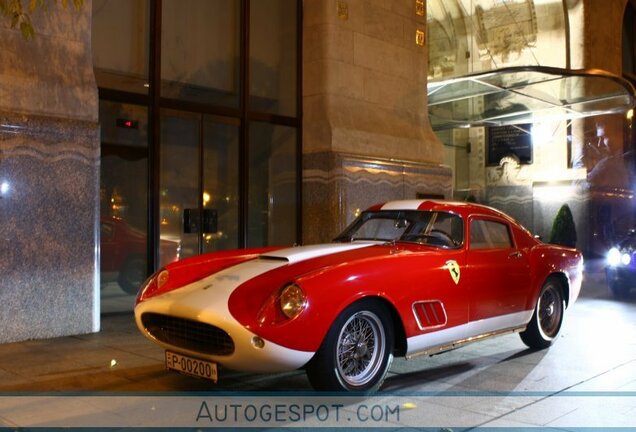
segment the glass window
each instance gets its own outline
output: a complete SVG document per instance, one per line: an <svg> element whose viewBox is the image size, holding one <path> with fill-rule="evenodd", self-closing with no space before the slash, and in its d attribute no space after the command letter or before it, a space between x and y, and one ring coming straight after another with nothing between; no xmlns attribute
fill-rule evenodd
<svg viewBox="0 0 636 432"><path fill-rule="evenodd" d="M109 312L132 308L132 301L124 294L135 294L146 277L147 261L147 175L148 163L147 140L147 112L146 107L105 101L100 101L101 150L102 152L101 165L100 199L101 217L100 229L101 235L100 263L101 289L103 310Z"/></svg>
<svg viewBox="0 0 636 432"><path fill-rule="evenodd" d="M176 0L164 0L162 4L161 70L162 82L161 92L162 97L186 100L209 104L238 107L240 82L239 83L240 2L236 0L190 0L186 3Z"/></svg>
<svg viewBox="0 0 636 432"><path fill-rule="evenodd" d="M341 234L337 237L336 241L370 240L412 242L446 248L455 248L463 245L463 219L457 215L443 212L417 211L370 211L364 212Z"/></svg>
<svg viewBox="0 0 636 432"><path fill-rule="evenodd" d="M513 244L512 243L507 225L502 223L486 220L475 219L471 221L470 248L473 249L500 249L511 248Z"/></svg>
<svg viewBox="0 0 636 432"><path fill-rule="evenodd" d="M94 0L92 4L92 47L95 76L99 87L137 93L148 93L149 25L149 9L148 0Z"/></svg>
<svg viewBox="0 0 636 432"><path fill-rule="evenodd" d="M406 229L407 225L398 219L373 218L368 220L358 228L352 240L375 240L388 241L400 238Z"/></svg>
<svg viewBox="0 0 636 432"><path fill-rule="evenodd" d="M199 200L199 162L200 115L189 113L168 110L164 110L161 117L160 174L160 238L164 241L179 243L181 247L180 257L188 257L199 253L199 224L198 220ZM166 250L160 249L160 267L174 260L174 256Z"/></svg>
<svg viewBox="0 0 636 432"><path fill-rule="evenodd" d="M297 61L296 49L297 41L297 0L259 0L250 2L250 110L288 116L295 116L297 111L296 105Z"/></svg>
<svg viewBox="0 0 636 432"><path fill-rule="evenodd" d="M162 113L161 160L160 182L161 188L160 211L160 234L162 245L160 260L161 266L175 259L170 248L163 247L174 241L180 245L179 257L186 257L201 253L238 247L239 201L238 193L239 177L239 121L165 109Z"/></svg>
<svg viewBox="0 0 636 432"><path fill-rule="evenodd" d="M205 221L203 232L203 252L207 252L234 248L238 248L239 216L239 133L238 120L233 124L218 122L216 118L205 116L203 127L203 185L204 189L202 193L204 217L212 218Z"/></svg>
<svg viewBox="0 0 636 432"><path fill-rule="evenodd" d="M247 246L280 245L290 245L295 243L297 226L296 210L298 205L297 198L297 186L298 178L296 170L297 150L296 151L297 132L295 128L258 122L252 122L249 127L250 144L249 149L248 231Z"/></svg>

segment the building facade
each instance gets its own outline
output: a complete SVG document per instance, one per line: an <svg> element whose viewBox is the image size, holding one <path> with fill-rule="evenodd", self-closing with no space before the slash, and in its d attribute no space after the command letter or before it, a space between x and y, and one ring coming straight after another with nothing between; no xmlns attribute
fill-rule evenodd
<svg viewBox="0 0 636 432"><path fill-rule="evenodd" d="M93 0L77 11L57 6L32 14L37 37L27 41L7 22L1 22L4 58L0 65L0 271L3 276L0 285L0 343L99 331L100 313L132 309L133 293L148 273L173 260L227 248L329 241L364 208L385 200L424 197L451 198L479 185L478 197L490 197L496 167L486 167L478 137L466 162L456 148L479 131L453 131L437 138L428 121L426 88L428 79L471 72L477 67L468 54L486 51L498 58L525 58L527 44L548 44L566 68L600 67L615 73L634 68L633 35L621 33L623 20L633 20L633 6L625 0L615 0L602 7L595 1L538 1L440 2L417 0L189 0ZM475 43L467 26L474 14L461 11L479 11L485 43ZM496 13L513 8L517 23L499 30ZM558 169L568 179L580 171L566 165ZM568 133L562 133L555 147L562 153ZM597 38L594 28L610 29ZM509 35L518 29L522 42ZM496 66L482 59L480 68ZM440 37L450 29L457 34ZM631 37L631 45L620 42Z"/></svg>
<svg viewBox="0 0 636 432"><path fill-rule="evenodd" d="M616 236L623 235L634 226L634 176L632 112L592 116L584 119L565 121L556 118L540 118L540 106L537 102L535 119L526 124L502 127L480 127L439 131L439 137L444 142L445 162L454 169L453 191L457 199L469 198L502 209L515 217L535 233L549 240L553 221L560 207L566 204L572 209L579 234L577 246L589 256L603 254ZM546 0L504 1L448 1L428 0L429 81L520 66L559 68L569 70L605 71L618 76L634 74L634 3L622 1L607 2ZM474 101L469 110L484 113L487 96ZM545 95L537 94L539 102Z"/></svg>

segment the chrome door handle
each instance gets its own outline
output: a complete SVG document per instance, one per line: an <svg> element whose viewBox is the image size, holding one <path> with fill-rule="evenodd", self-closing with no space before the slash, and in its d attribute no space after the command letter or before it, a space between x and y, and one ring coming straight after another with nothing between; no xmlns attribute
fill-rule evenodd
<svg viewBox="0 0 636 432"><path fill-rule="evenodd" d="M509 254L509 258L512 258L517 259L522 257L522 253L520 251L516 251Z"/></svg>

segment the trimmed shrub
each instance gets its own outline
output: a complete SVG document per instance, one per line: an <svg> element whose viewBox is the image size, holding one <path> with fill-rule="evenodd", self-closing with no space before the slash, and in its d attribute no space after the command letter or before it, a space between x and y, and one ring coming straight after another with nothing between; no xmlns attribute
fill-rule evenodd
<svg viewBox="0 0 636 432"><path fill-rule="evenodd" d="M551 243L573 248L576 246L577 238L576 230L574 220L570 209L568 205L564 204L559 210L554 220L549 240L549 243Z"/></svg>

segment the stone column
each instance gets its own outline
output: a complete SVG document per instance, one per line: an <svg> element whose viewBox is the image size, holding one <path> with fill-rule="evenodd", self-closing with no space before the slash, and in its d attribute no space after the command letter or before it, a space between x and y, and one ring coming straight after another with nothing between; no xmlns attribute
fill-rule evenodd
<svg viewBox="0 0 636 432"><path fill-rule="evenodd" d="M312 0L304 2L303 109L303 240L304 244L328 241L355 217L356 213L375 203L393 199L414 199L419 195L450 197L452 192L450 168L441 165L443 154L442 144L433 133L428 122L426 93L427 75L426 16L417 14L416 0ZM418 33L422 44L417 43Z"/></svg>
<svg viewBox="0 0 636 432"><path fill-rule="evenodd" d="M80 12L51 3L45 11L35 11L32 17L37 36L25 41L18 30L10 29L7 19L0 20L0 197L0 343L99 331L98 231L99 227L99 160L98 96L92 68L91 47L91 2L86 2Z"/></svg>

